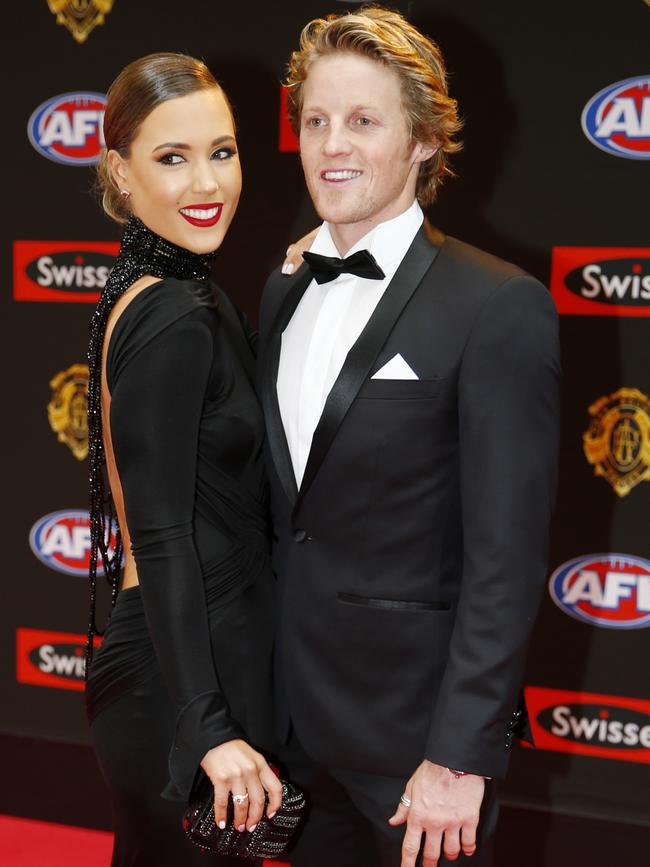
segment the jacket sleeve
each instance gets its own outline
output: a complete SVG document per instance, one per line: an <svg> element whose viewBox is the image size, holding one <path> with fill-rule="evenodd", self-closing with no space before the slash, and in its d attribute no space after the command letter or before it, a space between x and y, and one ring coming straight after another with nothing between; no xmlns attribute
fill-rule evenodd
<svg viewBox="0 0 650 867"><path fill-rule="evenodd" d="M545 583L549 526L556 485L559 426L559 349L556 311L548 291L531 277L523 276L510 279L495 289L482 308L466 344L459 377L459 431L461 500L463 531L463 569L460 595L448 662L432 720L425 757L438 764L491 777L505 777L513 731L519 717L518 702L526 649Z"/></svg>
<svg viewBox="0 0 650 867"><path fill-rule="evenodd" d="M203 577L193 538L193 525L199 434L203 405L212 363L212 334L205 323L188 316L180 317L130 356L112 385L110 416L111 436L125 503L126 516L149 632L170 695L177 710L176 732L169 756L170 781L162 796L172 799L187 798L201 760L207 750L226 741L244 736L240 727L230 718L213 663Z"/></svg>

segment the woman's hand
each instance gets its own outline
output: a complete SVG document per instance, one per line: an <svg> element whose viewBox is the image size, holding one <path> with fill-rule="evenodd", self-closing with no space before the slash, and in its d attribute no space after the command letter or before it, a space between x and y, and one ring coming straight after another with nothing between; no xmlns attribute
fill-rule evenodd
<svg viewBox="0 0 650 867"><path fill-rule="evenodd" d="M201 762L201 766L214 785L215 799L215 821L218 827L222 829L226 827L229 795L249 795L241 804L234 803L234 824L238 831L253 831L263 814L267 792L269 800L266 812L269 818L275 814L281 805L282 797L282 784L268 764L263 756L242 740L236 739L225 743L208 751Z"/></svg>
<svg viewBox="0 0 650 867"><path fill-rule="evenodd" d="M310 248L315 238L318 231L318 227L298 241L292 244L287 248L286 255L282 268L282 273L288 275L293 273L303 263L302 253Z"/></svg>

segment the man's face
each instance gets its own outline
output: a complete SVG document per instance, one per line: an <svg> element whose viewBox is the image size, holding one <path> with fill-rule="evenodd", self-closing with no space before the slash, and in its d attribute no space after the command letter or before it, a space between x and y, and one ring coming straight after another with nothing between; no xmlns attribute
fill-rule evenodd
<svg viewBox="0 0 650 867"><path fill-rule="evenodd" d="M311 65L304 87L300 134L300 150L307 186L318 214L331 224L333 238L342 255L377 224L397 216L408 208L414 200L419 164L433 153L434 149L411 141L407 120L402 104L400 81L395 71L373 60L351 52L341 52L320 58Z"/></svg>

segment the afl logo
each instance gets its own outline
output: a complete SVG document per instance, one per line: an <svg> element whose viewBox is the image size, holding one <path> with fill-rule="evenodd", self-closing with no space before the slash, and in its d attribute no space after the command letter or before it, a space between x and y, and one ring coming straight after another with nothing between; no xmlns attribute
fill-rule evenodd
<svg viewBox="0 0 650 867"><path fill-rule="evenodd" d="M54 570L71 575L87 577L90 559L90 521L88 512L79 510L52 512L35 523L30 532L29 540L31 549L37 558ZM97 575L104 575L102 566L98 562ZM111 547L114 548L115 540L114 534L111 539Z"/></svg>
<svg viewBox="0 0 650 867"><path fill-rule="evenodd" d="M105 94L91 92L73 92L53 97L42 104L33 112L28 123L28 134L30 141L36 150L50 160L69 165L90 165L98 162L100 151L104 147L103 128L103 120L106 102Z"/></svg>
<svg viewBox="0 0 650 867"><path fill-rule="evenodd" d="M594 95L584 108L581 119L583 131L593 144L610 154L631 159L650 159L650 75L637 78L631 78L613 84Z"/></svg>
<svg viewBox="0 0 650 867"><path fill-rule="evenodd" d="M553 600L560 609L574 618L593 625L617 629L632 629L650 626L650 561L642 558L619 554L595 554L571 560L558 568L549 579L549 591Z"/></svg>

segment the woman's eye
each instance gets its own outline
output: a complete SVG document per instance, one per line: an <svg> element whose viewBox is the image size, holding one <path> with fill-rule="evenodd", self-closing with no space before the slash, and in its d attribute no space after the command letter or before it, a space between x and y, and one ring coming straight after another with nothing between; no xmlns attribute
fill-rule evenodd
<svg viewBox="0 0 650 867"><path fill-rule="evenodd" d="M167 153L160 158L159 162L166 165L175 165L179 164L185 160L180 154L174 153Z"/></svg>
<svg viewBox="0 0 650 867"><path fill-rule="evenodd" d="M323 126L324 122L323 118L317 117L308 118L307 125L313 128L318 128Z"/></svg>
<svg viewBox="0 0 650 867"><path fill-rule="evenodd" d="M232 158L236 153L236 149L229 147L225 147L217 150L212 154L212 159L215 159L219 161L223 161Z"/></svg>
<svg viewBox="0 0 650 867"><path fill-rule="evenodd" d="M372 121L370 118L364 117L360 117L357 119L357 123L361 126L368 126L372 125Z"/></svg>

